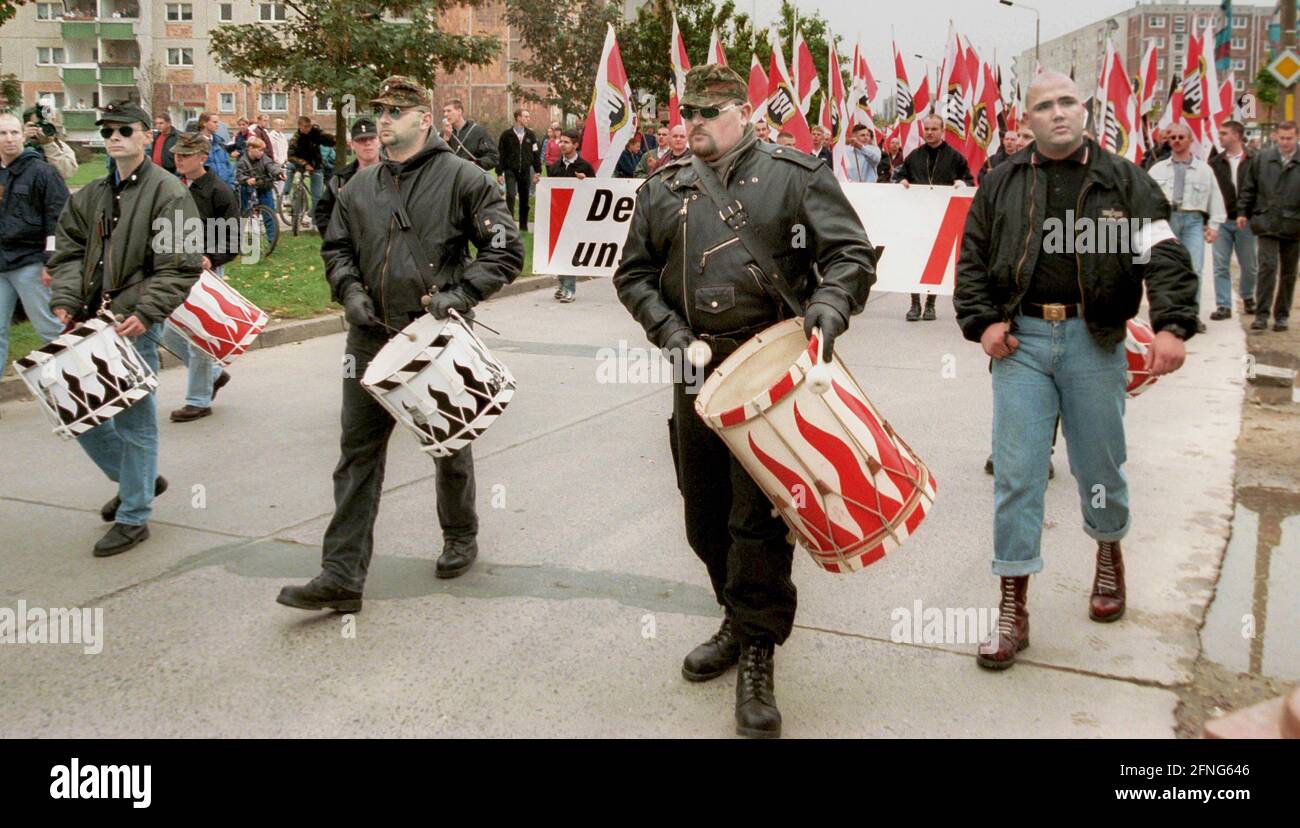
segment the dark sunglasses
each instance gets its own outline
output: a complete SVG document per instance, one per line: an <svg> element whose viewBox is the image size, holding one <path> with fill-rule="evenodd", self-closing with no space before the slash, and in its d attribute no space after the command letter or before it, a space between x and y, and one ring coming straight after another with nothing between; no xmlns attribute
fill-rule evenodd
<svg viewBox="0 0 1300 828"><path fill-rule="evenodd" d="M717 118L721 113L735 108L741 104L732 103L722 107L706 107L680 106L680 113L682 118L687 121L692 120L697 113L707 120L711 120Z"/></svg>
<svg viewBox="0 0 1300 828"><path fill-rule="evenodd" d="M382 105L374 105L371 110L373 118L377 121L387 113L392 120L398 120L408 111L413 107L386 106Z"/></svg>
<svg viewBox="0 0 1300 828"><path fill-rule="evenodd" d="M135 132L135 128L131 125L127 124L115 128L110 126L104 126L98 131L102 138L107 139L111 138L114 132L118 132L122 137L126 138L131 136Z"/></svg>

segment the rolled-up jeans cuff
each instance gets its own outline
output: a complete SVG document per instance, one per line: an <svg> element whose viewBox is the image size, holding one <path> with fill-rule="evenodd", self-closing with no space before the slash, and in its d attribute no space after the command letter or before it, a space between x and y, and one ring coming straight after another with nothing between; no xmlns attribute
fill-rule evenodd
<svg viewBox="0 0 1300 828"><path fill-rule="evenodd" d="M1090 537L1100 542L1109 542L1120 541L1126 536L1130 529L1131 525L1131 518L1118 530L1107 532L1102 532L1091 528L1086 525L1083 527L1086 534Z"/></svg>
<svg viewBox="0 0 1300 828"><path fill-rule="evenodd" d="M1039 556L1028 560L1020 561L1003 561L995 558L992 562L992 570L994 575L998 577L1017 577L1035 574L1043 570L1043 559Z"/></svg>

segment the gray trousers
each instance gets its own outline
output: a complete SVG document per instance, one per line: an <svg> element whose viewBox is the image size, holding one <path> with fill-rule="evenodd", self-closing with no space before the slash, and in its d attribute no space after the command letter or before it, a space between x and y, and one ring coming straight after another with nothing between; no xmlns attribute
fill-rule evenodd
<svg viewBox="0 0 1300 828"><path fill-rule="evenodd" d="M1269 320L1270 311L1275 321L1287 322L1294 297L1298 260L1300 256L1300 240L1263 236L1258 236L1259 271L1255 294L1256 300L1257 319Z"/></svg>
<svg viewBox="0 0 1300 828"><path fill-rule="evenodd" d="M333 475L335 512L323 540L322 568L328 580L341 587L362 592L373 550L373 529L378 512L385 469L387 446L396 421L359 382L374 355L389 341L387 335L355 327L349 330L346 348L348 370L343 378L341 456ZM475 506L475 488L472 445L447 458L435 458L436 480L436 509L444 541L474 539L478 528Z"/></svg>

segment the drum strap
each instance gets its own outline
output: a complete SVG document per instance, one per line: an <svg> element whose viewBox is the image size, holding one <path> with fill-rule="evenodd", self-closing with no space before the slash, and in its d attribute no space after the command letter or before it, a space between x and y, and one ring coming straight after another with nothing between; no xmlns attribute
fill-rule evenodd
<svg viewBox="0 0 1300 828"><path fill-rule="evenodd" d="M796 316L804 316L804 307L785 278L780 273L775 262L769 254L750 223L744 205L734 198L730 197L713 168L697 156L692 156L691 164L703 189L718 209L720 218L735 234L757 265L764 288L780 297L789 306Z"/></svg>

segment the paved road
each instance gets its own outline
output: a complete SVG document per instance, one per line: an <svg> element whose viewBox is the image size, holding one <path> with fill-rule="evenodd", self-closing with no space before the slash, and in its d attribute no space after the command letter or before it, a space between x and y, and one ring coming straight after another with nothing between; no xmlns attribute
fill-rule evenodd
<svg viewBox="0 0 1300 828"><path fill-rule="evenodd" d="M75 645L0 645L0 736L729 736L734 674L699 687L679 678L680 657L715 629L719 618L704 571L687 548L665 439L671 389L663 384L600 384L596 380L598 348L645 342L605 281L583 284L575 305L557 305L542 291L492 302L481 317L503 334L484 338L519 378L519 392L507 413L477 444L482 560L468 576L447 583L432 577L438 547L431 463L404 432L393 440L365 611L352 619L290 610L273 602L280 585L312 577L332 503L330 473L336 458L341 334L244 356L213 417L189 425L162 424L162 467L173 488L158 503L150 542L116 559L93 560L89 550L103 530L96 509L113 491L76 446L58 441L30 402L0 406L0 606L102 607L106 632L102 654L88 655ZM837 347L873 400L931 467L940 484L937 504L916 537L887 559L856 575L825 575L798 551L795 572L801 603L795 634L777 656L777 689L789 736L1170 736L1178 685L1188 681L1231 519L1233 443L1240 425L1242 333L1224 323L1191 342L1188 366L1129 405L1128 421L1134 528L1126 545L1131 608L1123 621L1100 627L1085 616L1094 547L1081 532L1075 490L1063 455L1048 495L1044 541L1048 568L1030 584L1033 644L1013 671L993 675L975 667L971 643L896 641L900 617L921 608L992 608L997 584L990 572L991 480L980 471L988 451L991 396L985 358L960 337L945 299L940 323L904 323L905 296L879 295ZM182 404L184 375L171 369L162 374L160 408Z"/></svg>

